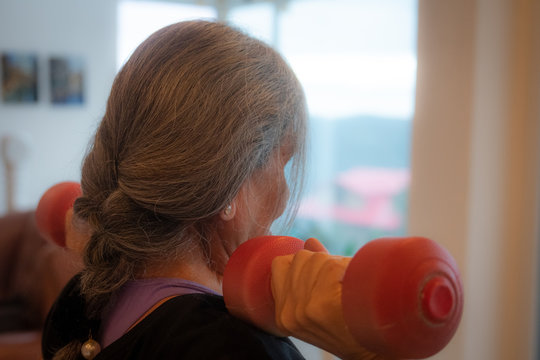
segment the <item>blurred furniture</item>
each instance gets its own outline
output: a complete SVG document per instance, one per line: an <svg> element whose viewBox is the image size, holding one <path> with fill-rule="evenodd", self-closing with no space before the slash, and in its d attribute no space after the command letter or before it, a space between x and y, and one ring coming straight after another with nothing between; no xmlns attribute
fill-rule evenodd
<svg viewBox="0 0 540 360"><path fill-rule="evenodd" d="M45 240L39 233L36 226L33 212L11 213L0 217L0 360L39 359L40 355L41 328L47 315L48 310L65 284L80 268L80 264L76 256L68 250L59 247Z"/></svg>

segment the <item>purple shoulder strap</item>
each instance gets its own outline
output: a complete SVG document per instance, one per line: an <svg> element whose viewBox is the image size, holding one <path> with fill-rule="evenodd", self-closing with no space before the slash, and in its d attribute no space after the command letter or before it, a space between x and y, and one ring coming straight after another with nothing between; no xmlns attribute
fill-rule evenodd
<svg viewBox="0 0 540 360"><path fill-rule="evenodd" d="M153 306L161 300L171 296L175 296L198 293L219 295L218 293L204 286L197 283L182 279L174 278L154 278L152 279L144 279L131 281L125 284L117 293L108 311L103 316L101 330L101 346L106 347L119 338L144 314Z"/></svg>

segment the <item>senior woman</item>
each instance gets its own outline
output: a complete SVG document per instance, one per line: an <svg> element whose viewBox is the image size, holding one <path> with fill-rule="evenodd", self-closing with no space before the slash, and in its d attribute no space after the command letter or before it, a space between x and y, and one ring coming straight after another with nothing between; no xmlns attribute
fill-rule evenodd
<svg viewBox="0 0 540 360"><path fill-rule="evenodd" d="M105 113L83 164L81 182L83 195L74 203L74 225L89 236L83 247L84 269L66 287L49 314L43 338L44 359L164 359L303 359L302 355L287 338L273 336L235 318L228 313L220 295L223 270L230 255L240 244L251 238L269 233L271 224L288 209L294 210L303 169L306 131L306 112L303 91L293 72L278 54L268 46L224 24L202 21L180 22L159 30L142 43L123 67L114 81ZM375 356L361 350L351 357L366 359ZM285 167L290 161L292 167L286 172Z"/></svg>

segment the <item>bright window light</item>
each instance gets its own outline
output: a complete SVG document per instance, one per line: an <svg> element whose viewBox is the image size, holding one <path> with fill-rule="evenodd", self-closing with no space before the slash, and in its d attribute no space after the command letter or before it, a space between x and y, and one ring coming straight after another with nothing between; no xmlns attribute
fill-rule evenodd
<svg viewBox="0 0 540 360"><path fill-rule="evenodd" d="M413 115L416 67L416 0L386 0L368 1L346 0L292 1L282 15L279 46L281 50L290 61L305 88L310 111L313 116L332 120L341 117L363 114L401 118L409 120Z"/></svg>
<svg viewBox="0 0 540 360"><path fill-rule="evenodd" d="M208 19L216 19L216 12L214 8L207 6L148 1L121 1L118 6L118 12L117 67L120 68L129 57L138 45L154 32L163 27L180 21L203 18Z"/></svg>
<svg viewBox="0 0 540 360"><path fill-rule="evenodd" d="M275 5L270 3L256 3L237 7L231 9L228 15L228 21L240 29L250 33L250 35L254 36L266 42L267 43L275 46L276 36L277 32L274 28L275 20Z"/></svg>
<svg viewBox="0 0 540 360"><path fill-rule="evenodd" d="M396 117L409 120L413 114L416 68L416 59L413 54L404 53L395 55L351 53L306 53L302 54L293 54L288 57L306 91L308 105L311 115L331 120L337 118L360 114Z"/></svg>

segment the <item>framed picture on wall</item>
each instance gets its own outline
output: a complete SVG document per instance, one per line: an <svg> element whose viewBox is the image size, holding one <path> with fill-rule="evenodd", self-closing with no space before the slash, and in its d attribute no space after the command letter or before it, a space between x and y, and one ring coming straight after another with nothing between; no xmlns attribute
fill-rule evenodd
<svg viewBox="0 0 540 360"><path fill-rule="evenodd" d="M51 102L54 104L70 104L79 105L84 103L84 62L82 58L78 57L52 57L49 59L50 81L50 86Z"/></svg>
<svg viewBox="0 0 540 360"><path fill-rule="evenodd" d="M5 52L1 54L2 74L2 98L5 103L35 103L38 99L38 60L37 55L17 52Z"/></svg>

